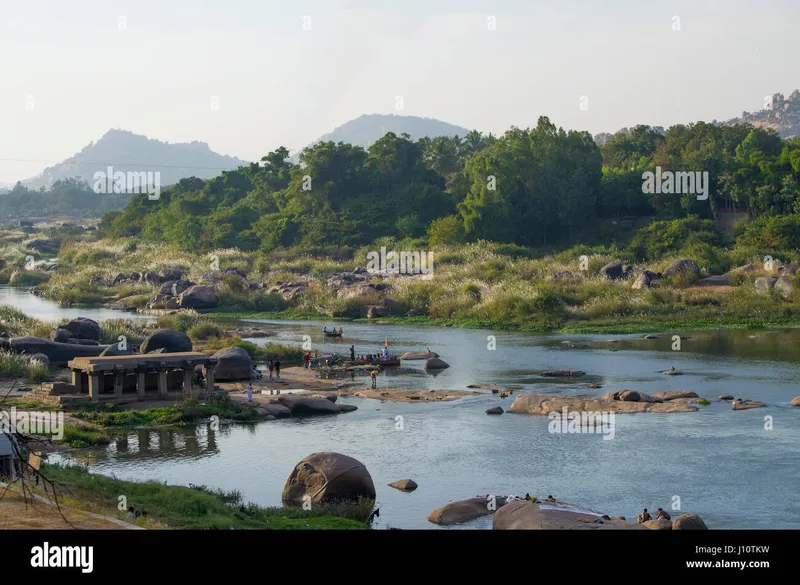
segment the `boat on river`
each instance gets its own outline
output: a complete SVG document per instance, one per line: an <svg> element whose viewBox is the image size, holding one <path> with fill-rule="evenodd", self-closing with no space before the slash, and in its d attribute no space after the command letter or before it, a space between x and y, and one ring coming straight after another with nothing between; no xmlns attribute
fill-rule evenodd
<svg viewBox="0 0 800 585"><path fill-rule="evenodd" d="M401 360L398 358L391 358L389 359L358 360L349 360L345 362L345 366L398 366L401 364Z"/></svg>

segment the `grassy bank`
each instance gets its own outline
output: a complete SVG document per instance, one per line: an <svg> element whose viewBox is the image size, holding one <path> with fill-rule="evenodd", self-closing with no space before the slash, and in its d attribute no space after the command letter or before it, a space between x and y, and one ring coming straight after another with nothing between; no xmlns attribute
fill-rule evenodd
<svg viewBox="0 0 800 585"><path fill-rule="evenodd" d="M756 294L754 280L761 276L775 275L793 256L746 239L731 248L722 247L703 222L687 221L658 223L638 233L628 245L578 246L562 251L532 249L488 242L438 246L432 278L374 276L371 282L384 284L382 292L347 291L327 280L330 275L365 265L367 249L351 250L352 257L326 256L330 251L287 250L278 255L220 249L211 254L220 267L233 266L247 274L246 280L231 274L222 275L217 291L220 302L216 312L199 316L162 318L163 327L181 330L213 350L224 346L218 331L228 319L244 318L370 322L529 331L612 332L664 331L674 329L792 326L800 321L800 294ZM180 268L189 279L200 282L211 273L207 257L194 255L175 247L131 240L71 241L60 257L66 267L40 286L49 297L59 299L60 291L78 291L94 287L84 302L96 296L130 298L156 294L155 285L112 285L119 272ZM610 281L600 274L601 267L614 260L630 264L634 274L647 270L660 273L680 257L694 260L699 268L698 275L679 274L659 280L650 288L632 289L633 278ZM281 355L277 346L261 350L233 339L259 360L280 357L282 361L296 362L300 354ZM698 286L701 278L721 274L748 263L748 272L733 273L727 287ZM275 286L306 281L305 290L288 301L270 290ZM366 308L380 305L389 316L363 320ZM374 244L400 249L415 242L378 241ZM797 287L796 276L786 273L791 287ZM696 229L704 238L691 237Z"/></svg>
<svg viewBox="0 0 800 585"><path fill-rule="evenodd" d="M170 486L156 481L132 482L89 473L84 467L43 464L42 474L57 484L63 504L80 509L122 519L126 513L118 509L121 496L138 511L146 511L146 516L138 518L134 523L149 528L220 530L239 529L318 529L350 530L368 529L367 521L374 505L371 501L334 505L314 505L311 510L276 507L263 507L244 502L241 493L212 490L202 486Z"/></svg>

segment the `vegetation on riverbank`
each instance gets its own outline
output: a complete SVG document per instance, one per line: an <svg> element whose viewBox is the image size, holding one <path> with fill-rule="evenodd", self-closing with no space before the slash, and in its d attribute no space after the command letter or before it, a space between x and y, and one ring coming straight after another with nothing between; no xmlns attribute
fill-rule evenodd
<svg viewBox="0 0 800 585"><path fill-rule="evenodd" d="M128 505L147 514L131 522L147 528L219 530L240 529L320 529L349 530L368 529L368 520L374 503L369 501L328 505L315 504L310 511L299 508L263 507L244 502L241 492L213 490L203 486L171 486L156 481L138 482L125 481L96 474L90 474L86 468L74 465L65 466L42 464L42 474L59 486L60 500L68 506L125 520L126 511L118 510L120 496L124 496Z"/></svg>

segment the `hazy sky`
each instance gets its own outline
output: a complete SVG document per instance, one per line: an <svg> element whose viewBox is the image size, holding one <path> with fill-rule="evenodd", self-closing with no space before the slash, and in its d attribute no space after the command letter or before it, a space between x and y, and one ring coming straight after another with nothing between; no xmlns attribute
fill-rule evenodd
<svg viewBox="0 0 800 585"><path fill-rule="evenodd" d="M501 133L512 125L527 127L546 114L556 125L598 133L640 123L665 126L698 120L727 119L763 108L765 95L800 88L797 33L800 28L800 0L27 0L0 0L0 183L27 178L72 155L114 127L170 142L205 141L217 152L254 161L281 144L295 150L363 113L392 113L431 117L469 128ZM396 110L396 96L403 96L403 111ZM588 110L580 110L581 96L588 97ZM676 15L681 29L673 30Z"/></svg>

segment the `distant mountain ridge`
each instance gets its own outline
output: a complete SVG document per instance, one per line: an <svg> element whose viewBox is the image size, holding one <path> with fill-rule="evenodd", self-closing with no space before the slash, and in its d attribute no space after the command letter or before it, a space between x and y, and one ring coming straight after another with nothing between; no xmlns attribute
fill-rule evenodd
<svg viewBox="0 0 800 585"><path fill-rule="evenodd" d="M162 186L173 184L186 177L194 176L205 179L217 176L223 171L232 170L249 163L239 158L218 154L210 150L207 143L197 141L172 144L153 139L124 130L112 129L96 142L91 143L78 153L62 162L47 168L35 177L22 181L23 185L31 189L48 188L56 181L79 177L91 185L95 173L99 171L106 172L110 166L114 171L159 172Z"/></svg>
<svg viewBox="0 0 800 585"><path fill-rule="evenodd" d="M367 148L391 131L397 135L407 133L414 141L426 136L433 138L440 136L465 136L470 130L432 118L387 114L366 114L349 121L317 139L312 144L329 141L348 143Z"/></svg>

